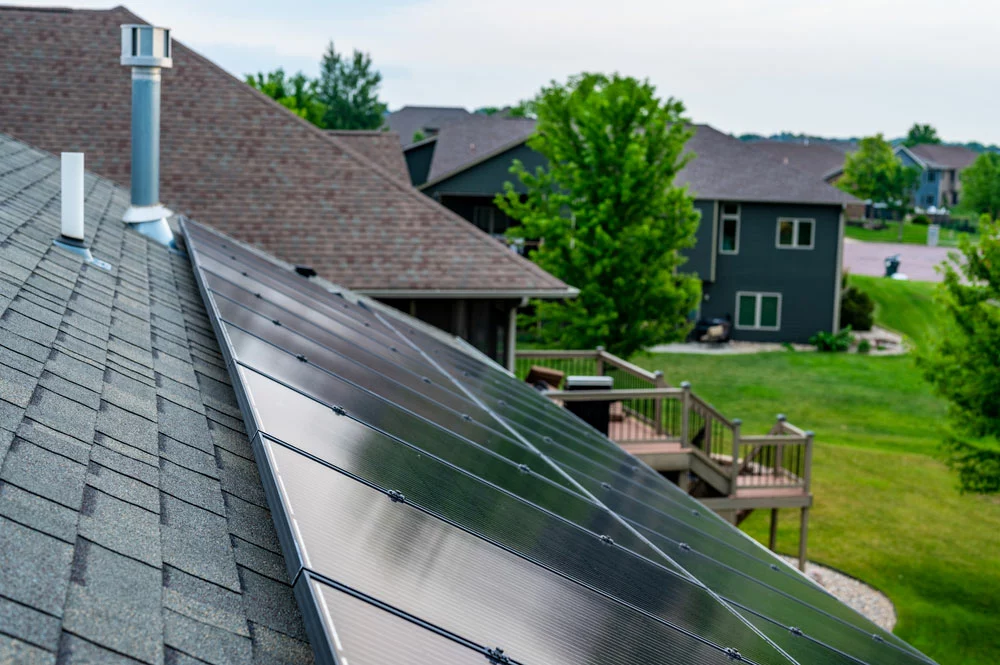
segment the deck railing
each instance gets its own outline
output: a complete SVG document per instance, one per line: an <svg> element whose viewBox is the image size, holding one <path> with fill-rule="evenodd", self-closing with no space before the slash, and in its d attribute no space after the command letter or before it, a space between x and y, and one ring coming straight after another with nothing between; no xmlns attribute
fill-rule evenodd
<svg viewBox="0 0 1000 665"><path fill-rule="evenodd" d="M648 371L602 350L592 351L518 351L516 357L516 374L523 379L534 365L557 369L567 374L610 375L615 377L615 389L578 391L551 390L546 393L548 397L560 403L588 401L607 401L611 403L610 438L620 444L676 443L683 448L697 449L730 478L730 493L746 488L800 488L809 492L813 435L792 425L781 415L768 433L763 435L745 435L740 419L729 419L693 391L686 381L678 387L668 387L662 373Z"/></svg>

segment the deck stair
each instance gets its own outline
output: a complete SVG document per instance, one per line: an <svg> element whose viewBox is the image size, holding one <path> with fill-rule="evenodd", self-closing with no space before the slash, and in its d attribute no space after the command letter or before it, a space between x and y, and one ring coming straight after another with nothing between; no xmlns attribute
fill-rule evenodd
<svg viewBox="0 0 1000 665"><path fill-rule="evenodd" d="M810 487L813 434L789 423L781 414L766 435L744 435L740 419L729 419L691 390L689 382L676 387L668 385L661 372L650 372L600 349L593 351L519 351L516 358L518 376L526 376L532 367L546 367L570 374L612 375L615 379L614 390L571 391L549 390L545 395L560 404L575 401L607 401L612 404L609 437L622 448L673 481L728 520L738 525L757 509L770 509L770 549L776 546L778 509L800 510L799 557L800 568L805 564L809 510L813 502Z"/></svg>

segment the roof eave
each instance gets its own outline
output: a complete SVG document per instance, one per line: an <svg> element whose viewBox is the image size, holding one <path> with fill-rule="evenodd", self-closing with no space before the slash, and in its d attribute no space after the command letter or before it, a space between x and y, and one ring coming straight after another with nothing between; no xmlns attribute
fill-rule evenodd
<svg viewBox="0 0 1000 665"><path fill-rule="evenodd" d="M352 288L354 292L373 298L400 298L423 299L445 298L452 299L516 299L523 298L546 299L560 299L576 297L579 293L579 289L572 287L567 287L560 289L556 288L550 289L398 289L376 288Z"/></svg>

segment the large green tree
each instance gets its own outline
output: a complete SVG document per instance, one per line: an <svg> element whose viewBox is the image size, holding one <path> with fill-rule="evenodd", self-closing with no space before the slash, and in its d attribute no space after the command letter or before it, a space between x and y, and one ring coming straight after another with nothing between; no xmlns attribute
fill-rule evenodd
<svg viewBox="0 0 1000 665"><path fill-rule="evenodd" d="M1000 214L1000 154L991 152L980 154L974 163L961 172L962 196L963 207L969 208L981 214L987 214L992 219L996 219Z"/></svg>
<svg viewBox="0 0 1000 665"><path fill-rule="evenodd" d="M378 100L378 89L382 75L374 69L369 55L356 50L349 59L336 52L331 40L321 62L320 76L317 82L317 95L326 108L323 118L323 126L329 129L376 129L382 126L387 105Z"/></svg>
<svg viewBox="0 0 1000 665"><path fill-rule="evenodd" d="M511 168L528 193L521 196L510 182L495 202L521 225L509 234L543 241L531 257L544 269L581 290L578 297L565 301L536 303L534 316L544 342L566 348L591 348L602 344L611 352L626 356L648 345L682 339L689 328L688 315L696 308L700 293L699 279L679 271L684 261L679 250L693 245L699 218L688 190L674 185L674 178L691 156L681 154L692 132L686 120L682 103L674 99L660 100L650 83L617 75L583 74L543 89L533 104L538 129L527 145L547 159L548 165L531 173L518 161Z"/></svg>
<svg viewBox="0 0 1000 665"><path fill-rule="evenodd" d="M899 227L900 242L902 240L903 214L908 206L920 172L916 168L904 166L895 154L892 146L881 134L877 135L861 139L858 150L847 155L842 176L836 186L860 199L887 205L900 220Z"/></svg>
<svg viewBox="0 0 1000 665"><path fill-rule="evenodd" d="M959 265L947 264L944 268L944 280L938 295L947 315L942 333L928 351L918 357L926 377L949 402L952 430L946 438L945 447L951 464L959 473L962 490L989 493L1000 492L1000 353L1000 226L985 218L981 223L979 240L975 244L966 238L961 241Z"/></svg>
<svg viewBox="0 0 1000 665"><path fill-rule="evenodd" d="M327 107L318 99L316 91L316 83L301 72L288 77L282 68L267 73L259 72L255 75L249 74L244 78L248 84L270 97L293 112L314 124L322 126L322 119Z"/></svg>
<svg viewBox="0 0 1000 665"><path fill-rule="evenodd" d="M931 124L923 124L915 123L909 130L907 136L904 140L904 145L911 147L921 144L940 144L941 140L938 136L936 129Z"/></svg>

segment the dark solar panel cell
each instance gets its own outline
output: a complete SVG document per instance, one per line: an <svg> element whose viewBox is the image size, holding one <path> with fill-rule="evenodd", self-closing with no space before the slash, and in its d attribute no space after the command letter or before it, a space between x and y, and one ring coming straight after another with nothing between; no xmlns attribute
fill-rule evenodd
<svg viewBox="0 0 1000 665"><path fill-rule="evenodd" d="M223 320L281 346L297 346L311 362L328 370L360 381L362 376L372 376L372 381L391 382L460 413L477 413L484 419L486 415L476 404L440 386L438 377L432 378L405 371L388 360L359 348L313 324L282 315L281 311L263 302L257 303L256 309L247 309L253 302L237 302L219 295L216 301Z"/></svg>
<svg viewBox="0 0 1000 665"><path fill-rule="evenodd" d="M263 441L267 458L279 477L288 514L292 516L307 568L478 644L500 646L510 657L526 663L599 663L629 665L636 663L730 663L724 651L489 543L424 512L279 445ZM731 623L728 642L746 645L748 658L760 662L778 662L774 649L739 623ZM719 604L689 604L686 618L692 625L712 626L732 619L732 613ZM549 535L539 531L533 537L542 538Z"/></svg>
<svg viewBox="0 0 1000 665"><path fill-rule="evenodd" d="M321 329L340 339L351 352L358 350L363 353L376 355L389 360L405 370L418 375L432 374L438 380L444 376L427 363L399 351L398 340L391 339L372 329L358 326L354 320L336 313L324 314L313 309L305 308L284 296L279 292L249 282L241 285L214 273L206 272L206 283L213 292L255 309L260 305L260 311L267 312L281 323L301 330ZM457 393L453 386L448 386Z"/></svg>
<svg viewBox="0 0 1000 665"><path fill-rule="evenodd" d="M387 398L361 386L350 383L311 364L298 361L295 357L241 330L229 327L227 332L238 360L245 363L269 376L281 377L284 382L298 390L319 400L343 408L354 417L392 435L406 440L419 447L434 450L450 445L459 460L465 453L462 445L477 445L517 464L523 464L553 482L569 486L565 478L535 454L507 438L473 422L467 421L439 408L436 412L428 403L424 408L422 417L391 402ZM437 416L433 420L427 419L427 413Z"/></svg>
<svg viewBox="0 0 1000 665"><path fill-rule="evenodd" d="M488 662L481 652L469 647L329 585L320 580L303 576L298 584L308 584L312 597L309 602L314 605L328 640L329 655L338 662L353 665L375 665L417 663L448 665L481 665Z"/></svg>

